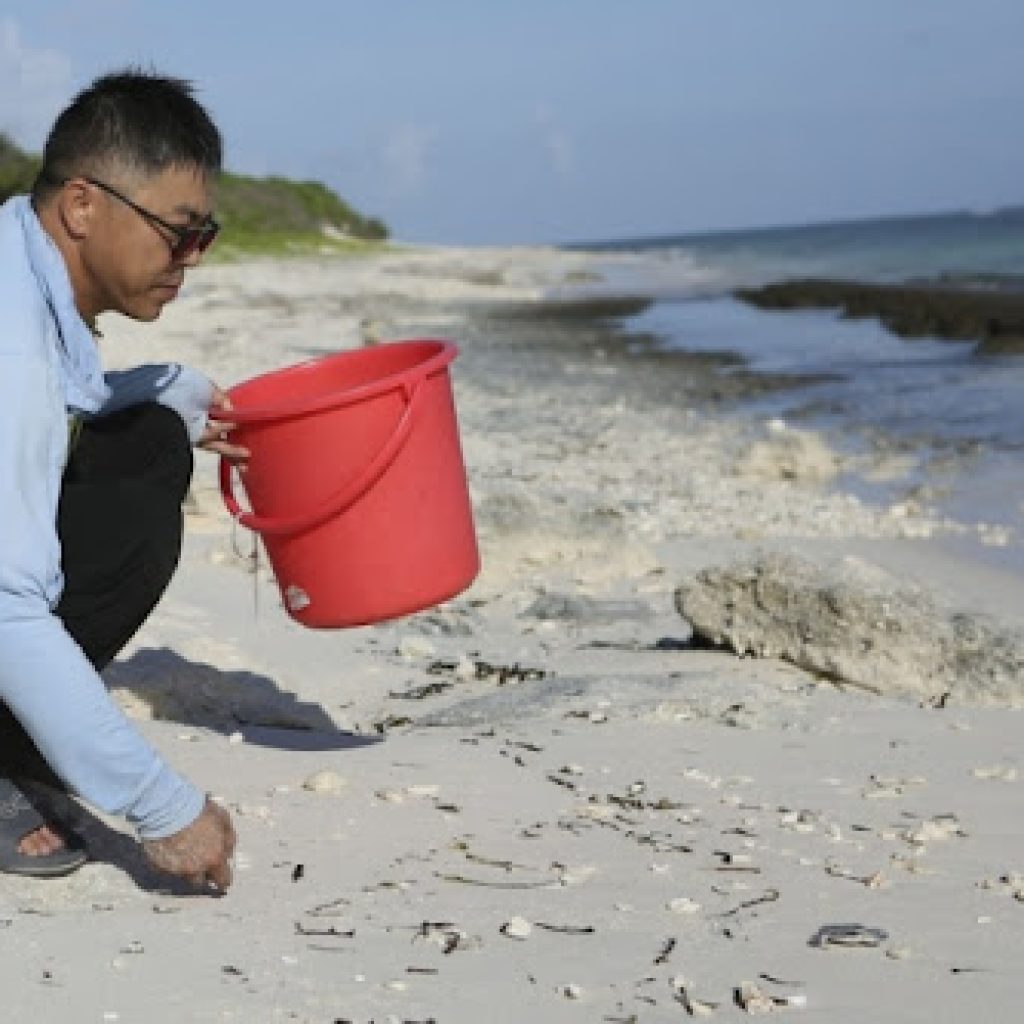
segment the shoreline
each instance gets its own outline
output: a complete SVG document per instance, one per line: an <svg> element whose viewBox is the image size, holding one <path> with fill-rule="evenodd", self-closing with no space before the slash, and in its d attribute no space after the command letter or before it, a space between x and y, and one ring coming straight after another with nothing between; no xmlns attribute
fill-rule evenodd
<svg viewBox="0 0 1024 1024"><path fill-rule="evenodd" d="M915 583L934 598L937 623L955 606L1020 627L1022 581L934 556L946 536L980 537L976 524L948 522L921 509L872 506L834 489L830 449L820 437L720 413L766 381L719 382L733 364L632 352L636 339L604 318L558 315L534 302L590 267L578 254L462 251L205 268L158 325L104 324L107 365L171 357L205 368L225 386L255 373L358 344L369 322L383 338L452 336L462 349L451 372L484 566L473 588L443 606L397 621L345 632L306 632L285 617L268 567L254 565L220 504L213 459L199 452L181 567L163 603L106 677L120 702L169 758L233 809L240 835L236 885L222 901L184 896L150 875L116 822L83 821L96 861L65 881L0 880L0 917L9 922L12 1011L54 1020L72 999L84 1019L370 1021L674 1021L699 1004L728 1019L736 998L799 1016L801 1004L839 1024L1011 1012L1024 994L1015 959L1024 821L1016 709L864 692L775 657L743 657L697 644L673 597L703 570L774 552L852 568L895 589ZM813 944L831 925L860 923L862 944Z"/></svg>
<svg viewBox="0 0 1024 1024"><path fill-rule="evenodd" d="M1024 532L1017 460L1020 447L1014 399L1022 368L1013 355L988 353L984 359L968 355L970 344L958 339L929 338L909 348L867 307L851 318L877 320L863 327L829 315L831 292L812 289L807 302L789 296L789 283L769 287L766 303L733 297L709 300L701 297L666 304L656 317L640 316L632 329L657 332L654 347L711 358L700 331L722 342L722 369L728 373L730 359L747 374L773 376L778 384L759 394L736 389L737 403L722 405L740 418L811 431L835 449L839 461L834 483L870 504L928 508L936 517L988 523L991 528L978 553L983 562L995 557L989 546L1001 547L1024 572L1024 555L1017 542ZM920 316L920 307L906 289L879 289L889 302L908 300L905 316ZM845 343L843 358L831 365L829 340ZM789 310L822 310L809 319ZM956 341L947 359L943 341ZM989 310L984 296L977 296L980 310Z"/></svg>

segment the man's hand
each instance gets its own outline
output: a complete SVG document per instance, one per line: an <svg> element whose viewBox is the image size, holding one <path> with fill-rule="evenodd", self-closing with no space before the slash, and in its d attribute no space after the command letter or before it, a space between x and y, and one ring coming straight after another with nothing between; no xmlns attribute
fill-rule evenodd
<svg viewBox="0 0 1024 1024"><path fill-rule="evenodd" d="M211 884L223 893L231 884L230 860L234 851L236 838L229 814L220 806L208 798L204 809L194 822L180 831L162 839L143 841L142 845L148 859L157 869L183 878L198 887L205 887Z"/></svg>
<svg viewBox="0 0 1024 1024"><path fill-rule="evenodd" d="M229 419L216 418L210 421L199 440L198 446L204 449L223 456L237 464L244 464L250 453L246 448L232 444L228 438L233 425ZM215 385L210 409L229 412L232 407L229 396Z"/></svg>

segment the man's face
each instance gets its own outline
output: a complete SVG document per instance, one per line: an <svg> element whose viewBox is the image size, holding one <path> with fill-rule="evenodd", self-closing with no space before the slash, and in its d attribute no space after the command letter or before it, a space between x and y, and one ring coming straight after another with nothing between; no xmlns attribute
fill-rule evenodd
<svg viewBox="0 0 1024 1024"><path fill-rule="evenodd" d="M160 315L165 304L175 298L182 284L186 268L197 265L202 255L197 251L177 260L170 249L176 240L173 233L98 186L90 185L95 192L96 216L81 251L83 266L98 310L114 310L139 321L153 321ZM150 178L112 175L103 182L138 206L171 226L184 228L200 224L211 215L210 184L207 175L195 168L171 167Z"/></svg>

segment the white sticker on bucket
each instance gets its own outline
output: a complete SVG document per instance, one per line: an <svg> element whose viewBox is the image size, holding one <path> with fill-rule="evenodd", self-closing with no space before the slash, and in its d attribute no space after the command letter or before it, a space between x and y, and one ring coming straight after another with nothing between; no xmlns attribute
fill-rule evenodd
<svg viewBox="0 0 1024 1024"><path fill-rule="evenodd" d="M293 612L297 612L302 610L311 604L311 600L306 592L301 588L295 585L289 585L284 592L285 601L289 610Z"/></svg>

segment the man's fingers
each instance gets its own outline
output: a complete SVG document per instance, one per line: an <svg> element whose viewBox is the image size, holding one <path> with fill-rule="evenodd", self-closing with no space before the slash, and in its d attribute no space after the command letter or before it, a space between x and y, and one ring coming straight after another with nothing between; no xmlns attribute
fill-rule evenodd
<svg viewBox="0 0 1024 1024"><path fill-rule="evenodd" d="M207 440L215 440L224 438L238 424L225 420L221 420L217 419L210 422L203 432L202 439Z"/></svg>
<svg viewBox="0 0 1024 1024"><path fill-rule="evenodd" d="M219 440L223 440L225 435L237 425L228 418L222 418L220 414L224 412L230 412L233 407L231 400L228 394L215 385L209 408L211 421L205 430L200 442L205 444Z"/></svg>
<svg viewBox="0 0 1024 1024"><path fill-rule="evenodd" d="M231 460L238 461L243 461L249 458L250 454L249 450L244 447L232 444L226 440L213 438L201 444L204 449L226 457Z"/></svg>
<svg viewBox="0 0 1024 1024"><path fill-rule="evenodd" d="M222 861L209 870L206 877L221 891L225 891L230 887L232 880L232 874L230 866L227 861Z"/></svg>
<svg viewBox="0 0 1024 1024"><path fill-rule="evenodd" d="M182 870L171 872L178 874L190 884L196 888L203 889L209 888L211 885L221 891L226 891L232 883L232 873L229 861L230 853L225 853L224 857L212 863L200 870Z"/></svg>
<svg viewBox="0 0 1024 1024"><path fill-rule="evenodd" d="M239 444L232 444L228 441L212 441L207 447L208 451L217 453L217 455L222 455L226 459L230 459L237 462L243 462L249 458L249 450Z"/></svg>
<svg viewBox="0 0 1024 1024"><path fill-rule="evenodd" d="M228 410L232 409L233 407L230 397L225 391L215 385L212 398L211 405Z"/></svg>
<svg viewBox="0 0 1024 1024"><path fill-rule="evenodd" d="M201 443L207 443L212 441L225 440L232 430L237 425L229 421L214 420L210 422L204 430L200 439Z"/></svg>

